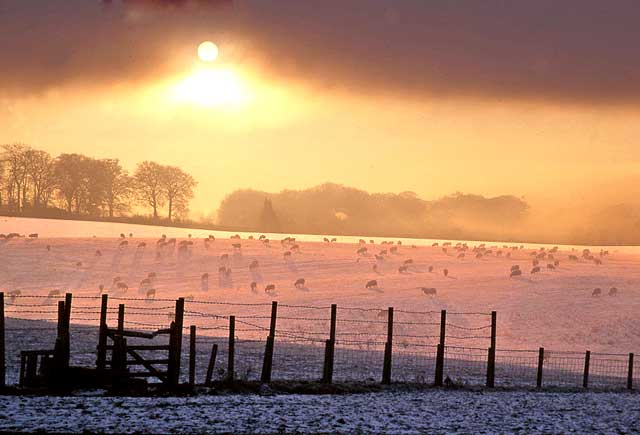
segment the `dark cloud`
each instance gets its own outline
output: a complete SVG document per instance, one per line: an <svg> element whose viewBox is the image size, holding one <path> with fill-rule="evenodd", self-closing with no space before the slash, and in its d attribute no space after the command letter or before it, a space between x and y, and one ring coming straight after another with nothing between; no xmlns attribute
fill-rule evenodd
<svg viewBox="0 0 640 435"><path fill-rule="evenodd" d="M339 88L365 94L395 93L418 98L430 96L473 96L503 99L541 99L583 104L601 103L637 105L640 100L640 53L636 42L640 40L640 3L636 0L579 0L520 2L501 0L428 2L423 0L329 0L319 1L271 0L217 1L163 1L91 2L87 0L14 0L0 5L0 52L0 90L39 90L70 82L108 83L141 79L180 68L167 54L170 50L206 38L219 38L237 47L228 53L234 62L248 62L268 76L302 81L315 86Z"/></svg>

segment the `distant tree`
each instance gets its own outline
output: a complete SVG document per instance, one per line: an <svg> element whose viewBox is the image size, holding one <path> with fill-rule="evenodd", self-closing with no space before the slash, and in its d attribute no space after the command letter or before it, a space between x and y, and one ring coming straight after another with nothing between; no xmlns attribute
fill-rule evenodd
<svg viewBox="0 0 640 435"><path fill-rule="evenodd" d="M262 211L260 217L260 229L264 231L270 232L274 232L279 231L280 227L278 219L274 210L272 202L269 198L265 198Z"/></svg>
<svg viewBox="0 0 640 435"><path fill-rule="evenodd" d="M158 209L163 205L166 198L166 194L163 188L163 166L157 163L149 161L145 161L138 164L134 176L136 186L137 196L142 203L151 207L153 211L153 218L158 219Z"/></svg>
<svg viewBox="0 0 640 435"><path fill-rule="evenodd" d="M193 190L197 183L192 176L175 166L162 166L161 186L168 204L168 220L171 221L175 210L179 210L180 214L184 214L193 195Z"/></svg>

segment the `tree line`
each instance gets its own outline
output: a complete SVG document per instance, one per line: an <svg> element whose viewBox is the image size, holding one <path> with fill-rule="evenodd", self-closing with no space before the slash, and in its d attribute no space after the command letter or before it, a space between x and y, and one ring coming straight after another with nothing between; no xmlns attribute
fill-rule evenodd
<svg viewBox="0 0 640 435"><path fill-rule="evenodd" d="M22 144L5 144L0 147L0 208L12 214L50 215L54 212L77 216L106 217L124 216L139 210L147 211L155 221L165 217L169 222L185 218L197 183L193 177L179 167L144 161L137 164L135 171L131 174L123 167L118 159L98 159L75 153L65 153L54 157L47 152Z"/></svg>

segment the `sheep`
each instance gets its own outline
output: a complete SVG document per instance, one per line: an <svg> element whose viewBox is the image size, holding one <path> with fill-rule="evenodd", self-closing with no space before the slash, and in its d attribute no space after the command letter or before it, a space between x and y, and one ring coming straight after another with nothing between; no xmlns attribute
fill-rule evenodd
<svg viewBox="0 0 640 435"><path fill-rule="evenodd" d="M554 265L549 263L550 264L546 264L548 265L546 266L548 270L555 270L555 266Z"/></svg>
<svg viewBox="0 0 640 435"><path fill-rule="evenodd" d="M536 266L532 268L530 273L533 274L539 273L541 270L540 266Z"/></svg>
<svg viewBox="0 0 640 435"><path fill-rule="evenodd" d="M402 263L407 266L412 264L415 262L411 259L407 259Z"/></svg>
<svg viewBox="0 0 640 435"><path fill-rule="evenodd" d="M285 251L283 255L284 259L290 259L292 254L290 251Z"/></svg>
<svg viewBox="0 0 640 435"><path fill-rule="evenodd" d="M266 288L264 289L265 293L269 294L273 294L271 293L275 292L275 286L274 284L270 284L264 287Z"/></svg>
<svg viewBox="0 0 640 435"><path fill-rule="evenodd" d="M241 244L239 243L234 243L233 245L232 243L232 247L235 249L239 249L237 250L241 249Z"/></svg>
<svg viewBox="0 0 640 435"><path fill-rule="evenodd" d="M446 269L443 269L443 275L446 277L448 277L449 273L448 269L444 268Z"/></svg>
<svg viewBox="0 0 640 435"><path fill-rule="evenodd" d="M384 257L381 255L379 255L375 254L375 259L378 261L384 261Z"/></svg>
<svg viewBox="0 0 640 435"><path fill-rule="evenodd" d="M140 242L139 244L138 242L137 248L142 248L146 247L146 243L144 242Z"/></svg>
<svg viewBox="0 0 640 435"><path fill-rule="evenodd" d="M403 274L403 273L407 273L407 266L403 266L405 265L398 267L398 273Z"/></svg>
<svg viewBox="0 0 640 435"><path fill-rule="evenodd" d="M201 275L201 280L204 281L209 279L209 273L206 272Z"/></svg>
<svg viewBox="0 0 640 435"><path fill-rule="evenodd" d="M602 265L602 260L599 258L594 258L593 260L595 265Z"/></svg>
<svg viewBox="0 0 640 435"><path fill-rule="evenodd" d="M433 272L434 268L433 266L429 266L428 268L428 272Z"/></svg>
<svg viewBox="0 0 640 435"><path fill-rule="evenodd" d="M336 243L337 242L337 238L332 238L331 241L331 243Z"/></svg>
<svg viewBox="0 0 640 435"><path fill-rule="evenodd" d="M127 291L128 289L128 285L125 283L121 281L116 284L117 289L123 291Z"/></svg>
<svg viewBox="0 0 640 435"><path fill-rule="evenodd" d="M367 248L365 247L359 249L355 252L359 255L364 256L367 254Z"/></svg>
<svg viewBox="0 0 640 435"><path fill-rule="evenodd" d="M595 288L592 293L592 296L599 296L603 293L602 292L601 288Z"/></svg>
<svg viewBox="0 0 640 435"><path fill-rule="evenodd" d="M119 247L124 247L128 246L128 241L126 240L124 240L119 243Z"/></svg>
<svg viewBox="0 0 640 435"><path fill-rule="evenodd" d="M214 241L215 241L215 237L213 235L209 235L208 238L209 240Z"/></svg>
<svg viewBox="0 0 640 435"><path fill-rule="evenodd" d="M421 287L421 291L426 295L431 296L436 296L437 292L436 288L431 288Z"/></svg>
<svg viewBox="0 0 640 435"><path fill-rule="evenodd" d="M258 268L259 266L259 264L257 260L253 260L249 265L249 270L254 270Z"/></svg>
<svg viewBox="0 0 640 435"><path fill-rule="evenodd" d="M124 239L125 238L125 234L124 233L120 233L120 238Z"/></svg>
<svg viewBox="0 0 640 435"><path fill-rule="evenodd" d="M360 238L358 243L361 244L366 244L366 241L362 239L361 240Z"/></svg>
<svg viewBox="0 0 640 435"><path fill-rule="evenodd" d="M518 270L520 269L520 266L516 264L516 265L511 266L511 271Z"/></svg>
<svg viewBox="0 0 640 435"><path fill-rule="evenodd" d="M33 239L37 239L39 237L38 233L30 233L28 237Z"/></svg>
<svg viewBox="0 0 640 435"><path fill-rule="evenodd" d="M79 261L75 263L76 267L82 267L83 263L80 261Z"/></svg>
<svg viewBox="0 0 640 435"><path fill-rule="evenodd" d="M574 255L569 255L568 258L571 261L578 261L578 257Z"/></svg>
<svg viewBox="0 0 640 435"><path fill-rule="evenodd" d="M366 283L365 288L368 289L376 288L378 285L377 281L375 280L371 280Z"/></svg>
<svg viewBox="0 0 640 435"><path fill-rule="evenodd" d="M324 237L323 240L325 243L330 243L330 240L328 238Z"/></svg>
<svg viewBox="0 0 640 435"><path fill-rule="evenodd" d="M140 281L140 287L145 287L151 284L152 282L150 278L145 278Z"/></svg>
<svg viewBox="0 0 640 435"><path fill-rule="evenodd" d="M306 282L304 278L300 278L295 281L294 286L299 289L303 289Z"/></svg>
<svg viewBox="0 0 640 435"><path fill-rule="evenodd" d="M51 246L50 245L46 245L46 250L49 251L51 250Z"/></svg>
<svg viewBox="0 0 640 435"><path fill-rule="evenodd" d="M255 282L251 282L250 284L250 288L253 293L257 293L257 283Z"/></svg>
<svg viewBox="0 0 640 435"><path fill-rule="evenodd" d="M618 292L618 289L615 287L611 287L609 290L608 295L611 296L616 296Z"/></svg>
<svg viewBox="0 0 640 435"><path fill-rule="evenodd" d="M105 288L103 284L100 284L98 287L99 291L99 295L103 293L105 290Z"/></svg>
<svg viewBox="0 0 640 435"><path fill-rule="evenodd" d="M113 285L114 285L122 280L123 279L119 276L117 276L113 278Z"/></svg>
<svg viewBox="0 0 640 435"><path fill-rule="evenodd" d="M156 289L152 288L146 291L146 299L154 299L156 295Z"/></svg>
<svg viewBox="0 0 640 435"><path fill-rule="evenodd" d="M510 277L520 276L522 275L522 271L519 269L513 269L510 274Z"/></svg>

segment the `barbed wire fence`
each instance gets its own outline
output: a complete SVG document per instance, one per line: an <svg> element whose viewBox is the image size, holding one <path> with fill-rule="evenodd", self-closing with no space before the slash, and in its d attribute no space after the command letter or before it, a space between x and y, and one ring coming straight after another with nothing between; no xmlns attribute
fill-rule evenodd
<svg viewBox="0 0 640 435"><path fill-rule="evenodd" d="M268 380L282 381L391 382L441 385L445 383L498 386L540 386L615 388L631 388L637 381L639 373L633 370L633 354L582 353L551 350L502 349L496 346L496 313L386 309L265 303L235 303L185 299L183 334L188 337L193 326L198 330L194 342L197 352L194 356L182 352L181 367L189 367L193 358L194 370L201 376L213 366L212 379L220 381L230 378L249 381ZM2 359L6 361L7 382L15 385L20 364L20 351L43 349L55 341L57 332L58 302L64 295L19 295L2 296L3 338ZM153 332L167 328L176 316L176 299L141 298L116 295L108 297L110 304L106 309L106 324L117 325L121 308L125 313L123 327L128 330ZM90 367L96 362L101 310L101 296L74 296L70 327L71 343L71 363ZM169 336L160 334L151 338L130 338L130 344L147 343L167 344ZM186 371L181 371L181 381L187 381ZM215 345L215 360L210 360Z"/></svg>

